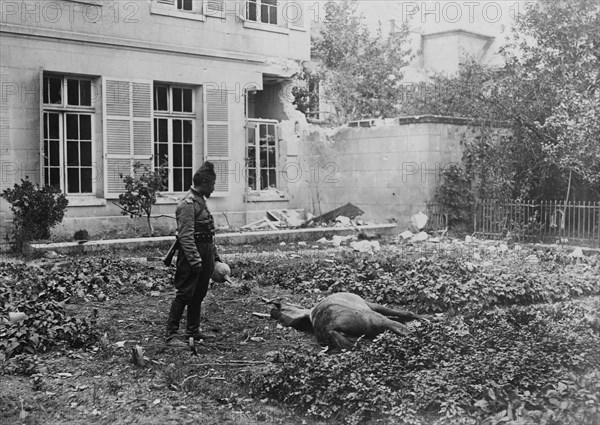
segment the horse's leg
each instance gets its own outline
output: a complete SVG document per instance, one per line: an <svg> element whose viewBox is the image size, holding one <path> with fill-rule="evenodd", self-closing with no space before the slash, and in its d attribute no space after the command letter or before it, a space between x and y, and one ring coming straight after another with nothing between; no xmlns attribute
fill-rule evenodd
<svg viewBox="0 0 600 425"><path fill-rule="evenodd" d="M369 307L374 311L379 313L395 321L402 322L406 322L414 320L428 320L424 317L408 311L391 309L382 305L374 303L366 302Z"/></svg>

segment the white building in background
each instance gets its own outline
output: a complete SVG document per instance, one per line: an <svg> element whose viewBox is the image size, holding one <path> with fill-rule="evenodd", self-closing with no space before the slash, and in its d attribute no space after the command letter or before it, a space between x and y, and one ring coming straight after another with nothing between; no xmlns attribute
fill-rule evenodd
<svg viewBox="0 0 600 425"><path fill-rule="evenodd" d="M380 23L384 32L393 31L404 23L408 23L411 34L411 46L415 57L405 75L405 82L419 82L425 80L433 72L452 74L458 71L461 64L471 57L484 64L495 66L502 66L503 62L500 51L510 33L514 17L535 5L536 1L526 0L512 0L450 1L446 0L430 1L401 1L359 0L357 10L362 13L369 27L375 29Z"/></svg>

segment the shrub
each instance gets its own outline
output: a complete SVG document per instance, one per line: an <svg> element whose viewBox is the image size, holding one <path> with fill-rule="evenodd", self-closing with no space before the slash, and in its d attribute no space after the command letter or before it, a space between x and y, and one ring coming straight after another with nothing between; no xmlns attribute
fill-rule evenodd
<svg viewBox="0 0 600 425"><path fill-rule="evenodd" d="M74 232L73 239L77 241L88 240L89 240L90 237L88 231L84 229Z"/></svg>
<svg viewBox="0 0 600 425"><path fill-rule="evenodd" d="M13 225L16 248L18 252L23 252L24 245L31 240L49 238L51 228L62 221L68 202L65 195L51 186L45 186L41 188L27 179L22 179L20 184L15 184L13 189L5 189L0 196L6 199L11 205L11 211L13 215Z"/></svg>
<svg viewBox="0 0 600 425"><path fill-rule="evenodd" d="M119 205L122 210L122 215L130 215L131 218L145 216L151 236L154 232L151 222L151 215L152 209L156 201L157 195L166 186L167 170L162 166L153 171L145 165L137 161L134 165L134 176L124 176L123 181L125 184L125 192L119 195Z"/></svg>

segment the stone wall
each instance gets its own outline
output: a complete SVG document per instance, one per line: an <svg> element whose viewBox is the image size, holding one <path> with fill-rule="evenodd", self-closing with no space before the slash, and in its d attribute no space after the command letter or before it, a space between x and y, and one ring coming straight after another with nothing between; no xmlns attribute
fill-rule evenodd
<svg viewBox="0 0 600 425"><path fill-rule="evenodd" d="M410 216L420 210L424 211L426 202L431 201L441 180L440 172L451 163L460 163L462 154L461 139L474 137L465 120L452 118L427 116L423 117L410 117L378 122L371 128L340 128L333 134L328 134L323 131L310 131L304 138L297 164L288 166L289 189L292 206L298 208L302 206L309 212L318 215L350 202L365 211L363 219L381 223L395 220L401 229L409 223Z"/></svg>

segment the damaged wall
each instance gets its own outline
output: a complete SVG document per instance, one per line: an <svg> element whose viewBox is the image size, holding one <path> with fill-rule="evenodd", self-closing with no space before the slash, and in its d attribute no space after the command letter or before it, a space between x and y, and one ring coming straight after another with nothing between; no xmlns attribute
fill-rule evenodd
<svg viewBox="0 0 600 425"><path fill-rule="evenodd" d="M419 211L424 211L426 202L432 200L436 188L441 182L441 171L452 163L460 163L462 154L461 139L474 137L472 131L468 130L467 121L462 119L429 116L400 118L369 128L356 128L344 127L334 130L310 128L302 135L297 160L297 170L289 166L288 181L293 181L292 171L300 170L301 177L298 182L288 184L292 208L304 208L316 216L350 202L366 212L361 218L370 221L382 223L390 221L397 221L401 228L410 223L410 216Z"/></svg>

